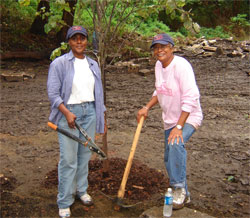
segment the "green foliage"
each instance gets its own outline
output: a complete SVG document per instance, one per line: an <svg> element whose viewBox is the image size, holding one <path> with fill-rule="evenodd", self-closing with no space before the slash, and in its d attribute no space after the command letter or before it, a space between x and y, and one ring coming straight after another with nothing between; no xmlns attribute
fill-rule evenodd
<svg viewBox="0 0 250 218"><path fill-rule="evenodd" d="M179 30L180 34L181 34L186 37L188 36L188 31L185 27L181 27Z"/></svg>
<svg viewBox="0 0 250 218"><path fill-rule="evenodd" d="M245 18L247 18L247 14L239 14L235 17L233 17L231 18L232 26L231 24L232 28L235 26L240 26L244 28L245 28L250 26L250 22Z"/></svg>
<svg viewBox="0 0 250 218"><path fill-rule="evenodd" d="M134 13L130 15L129 19L123 24L118 32L120 36L127 31L130 32L134 30L141 35L148 37L148 36L152 36L160 32L170 32L169 28L164 24L160 21L157 20L158 15L158 11L150 6L155 1L146 1L148 7L150 7L152 12L149 17L146 10L138 10ZM79 6L76 9L76 14L74 24L81 25L85 27L90 31L94 31L92 16L93 16L92 12L86 8ZM111 25L114 27L119 24L122 11L122 6L118 4L116 10L114 17L111 22ZM110 18L112 11L112 4L107 8L106 15L106 19ZM130 12L132 8L128 7L124 12L124 17ZM91 35L90 38L91 40Z"/></svg>
<svg viewBox="0 0 250 218"><path fill-rule="evenodd" d="M201 25L199 26L214 28L219 25L228 25L231 17L234 17L238 15L236 14L248 14L247 19L249 19L249 0L214 0L210 1L200 0L186 0L186 4L184 7L186 11L190 11L190 9L192 13L192 17L194 21L199 23Z"/></svg>
<svg viewBox="0 0 250 218"><path fill-rule="evenodd" d="M52 14L54 15L50 16L47 24L45 24L44 29L47 34L52 30L55 30L57 32L60 30L63 25L65 25L65 22L61 19L61 15L57 14Z"/></svg>
<svg viewBox="0 0 250 218"><path fill-rule="evenodd" d="M166 32L166 33L171 31L170 30L169 27L164 24L156 19L152 19L150 16L149 18L139 25L137 29L136 28L136 32L140 34L141 35L148 37L153 36L159 33ZM140 21L138 18L134 24L130 24L130 25L126 27L130 30L134 29L136 26Z"/></svg>
<svg viewBox="0 0 250 218"><path fill-rule="evenodd" d="M162 32L170 33L170 30L168 26L167 26L162 22L158 20L158 10L152 8L150 16L146 16L145 14L146 10L140 10L130 15L130 17L120 30L120 35L127 31L130 32L134 30L135 30L135 32L146 37L154 36L155 35ZM90 30L94 30L93 23L93 22L91 18L92 14L90 11L85 10L81 10L81 15L79 9L77 9L76 12L78 16L76 16L74 23L82 25L86 27ZM112 25L115 26L121 21L119 21L120 17L120 13L116 13L113 20L112 21ZM107 17L109 17L111 13L111 7L107 9ZM131 6L127 8L127 13L131 10ZM117 11L121 11L118 6ZM149 0L147 3L150 4Z"/></svg>
<svg viewBox="0 0 250 218"><path fill-rule="evenodd" d="M63 51L67 51L69 48L69 47L68 43L62 42L60 47L57 48L53 50L51 54L50 59L53 61L56 57L61 56L61 55Z"/></svg>
<svg viewBox="0 0 250 218"><path fill-rule="evenodd" d="M35 17L35 14L38 3L38 0L22 0L23 1L23 4L12 1L13 6L16 7L17 10L20 15L21 15L28 18L30 15L31 17L31 19ZM22 1L20 0L18 0L20 1Z"/></svg>
<svg viewBox="0 0 250 218"><path fill-rule="evenodd" d="M48 22L45 26L45 32L48 33L52 30L56 31L57 33L65 24L65 23L62 19L63 10L70 12L70 10L69 3L67 3L63 0L58 0L56 1L51 1L50 4L50 12L45 14L45 15L49 17Z"/></svg>
<svg viewBox="0 0 250 218"><path fill-rule="evenodd" d="M165 8L166 13L169 17L172 20L176 19L183 23L185 29L189 31L191 34L195 34L199 33L200 29L200 25L192 20L192 13L191 15L190 11L184 10L184 6L186 5L188 1L186 0L167 0L165 4Z"/></svg>
<svg viewBox="0 0 250 218"><path fill-rule="evenodd" d="M74 24L77 25L81 25L85 27L88 27L89 30L93 30L93 21L91 17L92 15L92 13L87 11L88 10L81 10L80 8L76 8L75 14L76 14L74 21Z"/></svg>
<svg viewBox="0 0 250 218"><path fill-rule="evenodd" d="M112 7L114 2L117 3L113 18L111 22L111 30L114 30L116 26L120 24L122 12L124 16L129 15L129 18L121 24L118 33L121 37L124 33L134 31L137 33L146 37L150 37L161 32L165 32L169 34L173 37L182 36L189 36L191 32L201 32L195 35L198 37L203 36L209 38L219 37L224 38L230 37L221 26L217 26L213 29L204 27L200 29L199 25L192 20L193 17L202 17L204 20L211 17L216 17L213 12L220 13L224 12L223 8L228 11L232 10L234 5L234 1L218 0L214 0L211 5L208 1L196 0L133 0L133 5L131 0L108 0L108 6L105 13L106 23L107 24L112 13ZM7 25L13 34L19 35L28 30L36 15L36 11L39 0L20 0L16 1L10 0L3 0L1 4L2 26ZM58 31L65 24L62 19L63 10L70 11L69 5L63 0L52 0L50 3L50 12L40 13L44 16L48 16L48 22L45 26L45 30L48 34L51 30ZM90 1L79 0L76 7L74 22L75 25L81 25L87 28L90 33L94 31L93 16L91 9ZM230 21L230 25L227 25L227 31L238 32L239 28L244 29L245 33L248 33L250 24L248 19L248 15L244 13L240 13L230 19L226 18ZM171 26L159 21L159 11L166 9L167 17L182 23L184 25L177 28L177 32L173 32L170 30ZM243 0L238 4L243 9L247 4L247 0ZM135 11L130 15L128 14L136 4ZM59 49L54 53L59 55ZM89 37L91 42L91 33ZM104 21L101 25L105 25Z"/></svg>
<svg viewBox="0 0 250 218"><path fill-rule="evenodd" d="M1 16L1 22L4 27L12 34L14 34L18 36L22 34L30 28L30 25L35 17L36 10L37 4L37 0L23 0L23 5L19 4L19 2L11 0L3 0L5 1L1 1L1 8L0 6L1 12L0 10Z"/></svg>
<svg viewBox="0 0 250 218"><path fill-rule="evenodd" d="M20 5L23 6L29 6L30 4L30 0L19 0Z"/></svg>
<svg viewBox="0 0 250 218"><path fill-rule="evenodd" d="M215 27L217 28L211 28L201 27L200 33L195 36L199 37L204 36L208 39L211 38L219 37L220 38L229 38L230 36L229 34L225 32L223 28L220 26Z"/></svg>
<svg viewBox="0 0 250 218"><path fill-rule="evenodd" d="M238 14L237 16L233 17L231 17L230 21L229 29L236 38L241 39L249 39L249 37L250 23L248 19L247 21L247 14Z"/></svg>

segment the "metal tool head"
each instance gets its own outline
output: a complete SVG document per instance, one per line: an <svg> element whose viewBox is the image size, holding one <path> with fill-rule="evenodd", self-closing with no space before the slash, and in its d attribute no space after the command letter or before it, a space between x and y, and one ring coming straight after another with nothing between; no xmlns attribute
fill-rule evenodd
<svg viewBox="0 0 250 218"><path fill-rule="evenodd" d="M124 204L123 199L121 198L116 197L114 201L116 204L114 207L114 210L118 211L122 208L129 208L134 207L139 204L143 202L138 202L134 204L130 204L128 205Z"/></svg>
<svg viewBox="0 0 250 218"><path fill-rule="evenodd" d="M85 145L89 147L90 150L96 153L102 157L103 159L107 159L107 157L105 153L105 152L102 151L94 142L84 129L75 121L75 124L77 128L81 133L87 141L86 141Z"/></svg>

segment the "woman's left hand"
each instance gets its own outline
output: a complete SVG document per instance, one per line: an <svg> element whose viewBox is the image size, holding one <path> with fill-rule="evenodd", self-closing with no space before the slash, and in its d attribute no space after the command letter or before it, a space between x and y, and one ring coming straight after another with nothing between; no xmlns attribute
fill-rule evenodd
<svg viewBox="0 0 250 218"><path fill-rule="evenodd" d="M170 142L173 146L175 139L177 139L177 144L179 144L179 142L180 138L183 144L184 142L182 134L182 130L180 130L175 127L175 128L172 129L168 138L168 145Z"/></svg>

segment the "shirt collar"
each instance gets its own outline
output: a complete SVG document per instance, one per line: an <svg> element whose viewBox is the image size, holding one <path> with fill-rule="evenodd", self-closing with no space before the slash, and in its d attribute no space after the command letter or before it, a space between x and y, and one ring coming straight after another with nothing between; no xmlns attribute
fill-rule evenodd
<svg viewBox="0 0 250 218"><path fill-rule="evenodd" d="M86 58L88 62L90 67L94 65L94 63L92 59L85 55Z"/></svg>
<svg viewBox="0 0 250 218"><path fill-rule="evenodd" d="M70 60L73 60L75 57L71 49L70 52L69 52L67 57L69 61ZM94 64L93 60L86 55L85 56L90 66L93 66Z"/></svg>
<svg viewBox="0 0 250 218"><path fill-rule="evenodd" d="M67 56L68 60L73 60L75 57L71 49Z"/></svg>

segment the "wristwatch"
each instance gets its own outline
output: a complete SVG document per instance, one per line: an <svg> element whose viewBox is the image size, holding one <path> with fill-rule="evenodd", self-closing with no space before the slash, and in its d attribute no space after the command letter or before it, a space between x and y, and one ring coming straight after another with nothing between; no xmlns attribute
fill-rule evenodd
<svg viewBox="0 0 250 218"><path fill-rule="evenodd" d="M180 125L176 125L176 128L180 130L182 130L183 127Z"/></svg>

